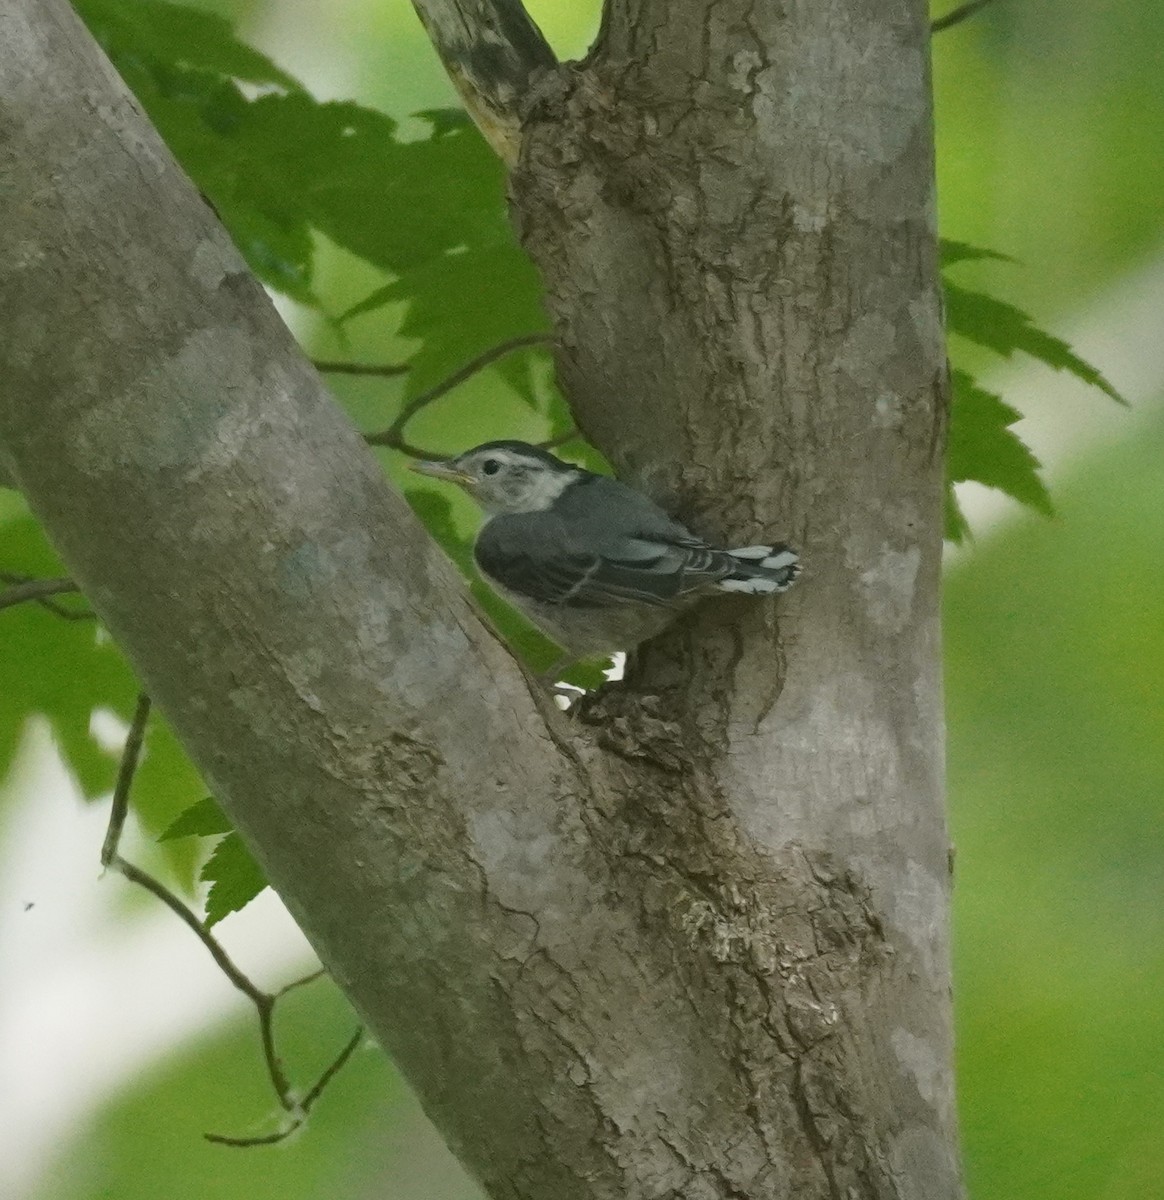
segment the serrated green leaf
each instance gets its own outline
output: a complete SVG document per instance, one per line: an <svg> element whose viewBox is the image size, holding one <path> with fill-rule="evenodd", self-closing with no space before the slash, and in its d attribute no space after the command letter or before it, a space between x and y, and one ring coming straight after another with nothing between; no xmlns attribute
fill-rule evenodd
<svg viewBox="0 0 1164 1200"><path fill-rule="evenodd" d="M1013 257L1000 252L949 239L940 239L939 246L941 267L946 268L962 262L988 260L1012 263L1016 261Z"/></svg>
<svg viewBox="0 0 1164 1200"><path fill-rule="evenodd" d="M1052 511L1050 499L1038 472L1039 462L1010 427L1021 415L997 396L980 389L967 372L954 371L944 535L950 540L959 543L971 532L953 490L953 483L971 479L1002 491L1025 504L1047 514ZM1038 328L1027 314L1011 304L965 288L944 279L948 330L1008 358L1019 349L1054 369L1065 370L1084 382L1098 388L1120 404L1126 403L1102 373L1073 352L1066 342ZM963 262L984 260L1015 261L1002 253L944 239L939 243L943 268Z"/></svg>
<svg viewBox="0 0 1164 1200"><path fill-rule="evenodd" d="M213 798L208 796L188 808L159 835L158 840L163 841L193 836L204 837L219 835L232 832L234 827Z"/></svg>
<svg viewBox="0 0 1164 1200"><path fill-rule="evenodd" d="M446 133L467 129L473 124L464 109L450 108L438 108L436 109L420 110L413 114L416 118L425 120L430 126L435 136L440 136Z"/></svg>
<svg viewBox="0 0 1164 1200"><path fill-rule="evenodd" d="M946 484L944 502L944 538L955 544L961 544L971 536L971 529L958 501L952 480L947 479Z"/></svg>
<svg viewBox="0 0 1164 1200"><path fill-rule="evenodd" d="M145 830L155 836L170 825L200 797L206 794L206 784L180 744L161 710L155 704L145 739L145 752L136 773L131 798L132 806ZM162 848L176 880L188 894L194 894L197 868L201 853L197 843L170 840Z"/></svg>
<svg viewBox="0 0 1164 1200"><path fill-rule="evenodd" d="M1013 305L979 292L975 292L945 281L948 326L951 331L1008 358L1018 349L1056 370L1065 370L1082 381L1096 387L1121 404L1127 404L1100 371L1076 355L1064 341L1038 328L1027 314Z"/></svg>
<svg viewBox="0 0 1164 1200"><path fill-rule="evenodd" d="M302 86L263 54L236 38L228 20L212 13L159 0L73 0L78 13L114 62L130 58L204 71L239 80L297 90Z"/></svg>
<svg viewBox="0 0 1164 1200"><path fill-rule="evenodd" d="M498 361L494 369L519 398L536 411L548 413L551 407L565 408L564 403L551 383L544 382L553 377L549 368L550 356L548 347L530 346L508 355Z"/></svg>
<svg viewBox="0 0 1164 1200"><path fill-rule="evenodd" d="M406 397L415 395L441 381L471 357L512 338L549 328L541 303L540 283L534 267L514 244L497 242L485 245L475 245L462 254L441 257L415 269L385 289L385 299L408 301L409 306L399 329L402 335L419 339L422 343L411 359L411 369L405 388Z"/></svg>
<svg viewBox="0 0 1164 1200"><path fill-rule="evenodd" d="M268 886L262 869L250 853L237 832L231 832L220 841L201 871L201 879L211 883L206 903L205 927L209 929L231 913L242 909Z"/></svg>
<svg viewBox="0 0 1164 1200"><path fill-rule="evenodd" d="M279 181L282 190L294 198L309 221L341 247L398 276L445 254L457 254L461 247L505 242L517 254L515 241L506 224L502 168L475 129L461 126L420 141L397 141L395 122L385 114L348 102L319 103L303 93L262 96L253 101L230 136L236 153Z"/></svg>
<svg viewBox="0 0 1164 1200"><path fill-rule="evenodd" d="M971 480L1004 492L1020 502L1046 515L1053 514L1050 498L1040 476L1038 460L1010 427L1021 415L997 396L982 389L965 371L953 371L953 398L947 459L947 478L951 484ZM951 513L947 508L947 528L951 523ZM964 518L960 526L954 521L955 528L965 528Z"/></svg>
<svg viewBox="0 0 1164 1200"><path fill-rule="evenodd" d="M315 232L394 277L342 318L348 320L388 303L407 303L402 333L421 340L408 384L410 395L433 385L471 356L505 339L546 327L537 275L518 245L506 217L503 166L465 115L452 109L421 113L431 126L431 137L405 142L397 140L395 122L385 114L347 102L319 103L266 59L237 40L222 19L164 4L159 0L83 0L82 11L172 150L220 216L250 266L262 281L307 305L321 306L312 289ZM500 367L501 374L529 404L543 403L528 365L517 359ZM236 85L240 78L280 86L285 90L249 98ZM155 26L181 29L181 36L158 32Z"/></svg>

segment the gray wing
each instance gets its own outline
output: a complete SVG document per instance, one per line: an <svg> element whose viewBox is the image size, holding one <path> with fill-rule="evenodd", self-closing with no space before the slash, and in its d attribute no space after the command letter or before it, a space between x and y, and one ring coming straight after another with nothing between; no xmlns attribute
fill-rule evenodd
<svg viewBox="0 0 1164 1200"><path fill-rule="evenodd" d="M630 603L666 606L730 574L735 565L727 554L709 547L638 492L603 476L589 476L567 489L549 511L498 516L486 524L476 541L475 558L483 572L502 586L538 602L577 608L599 608Z"/></svg>

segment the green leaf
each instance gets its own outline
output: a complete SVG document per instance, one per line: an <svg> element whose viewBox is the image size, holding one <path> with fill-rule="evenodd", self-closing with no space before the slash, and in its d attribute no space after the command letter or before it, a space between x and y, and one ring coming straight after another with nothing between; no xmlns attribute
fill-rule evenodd
<svg viewBox="0 0 1164 1200"><path fill-rule="evenodd" d="M1017 261L1010 256L1000 252L949 239L939 239L940 262L943 269L962 262L988 260L1012 263Z"/></svg>
<svg viewBox="0 0 1164 1200"><path fill-rule="evenodd" d="M248 100L233 81L213 74L176 70L157 63L151 67L133 59L116 63L176 157L218 214L254 273L265 282L306 305L320 306L312 290L314 243L309 217L301 199L281 176L279 166L239 140L257 102ZM298 94L308 104L315 103L303 94Z"/></svg>
<svg viewBox="0 0 1164 1200"><path fill-rule="evenodd" d="M549 346L530 346L505 356L496 363L494 369L519 398L536 411L549 415L549 411L554 407L565 408L564 402L554 386Z"/></svg>
<svg viewBox="0 0 1164 1200"><path fill-rule="evenodd" d="M399 333L420 341L406 386L406 396L413 396L439 382L468 359L507 339L548 328L538 275L516 241L506 216L503 173L495 156L463 115L439 128L429 140L398 147L393 171L377 179L361 166L359 174L372 182L374 194L388 197L388 203L369 204L370 215L351 230L338 206L331 213L316 212L320 226L330 237L397 276L342 314L345 322L390 303L408 303ZM496 369L532 405L539 401L530 373L537 352L521 351L501 362ZM336 163L333 176L343 169Z"/></svg>
<svg viewBox="0 0 1164 1200"><path fill-rule="evenodd" d="M1010 427L1022 415L993 394L984 390L966 372L955 370L952 377L953 398L947 460L947 476L949 484L971 480L1002 491L1020 502L1046 515L1053 514L1050 498L1040 476L1038 460ZM966 522L958 510L951 510L948 501L946 517L947 536L959 542L967 532Z"/></svg>
<svg viewBox="0 0 1164 1200"><path fill-rule="evenodd" d="M207 896L205 925L209 929L231 913L241 910L268 885L262 870L248 850L237 832L231 832L220 841L201 872L201 878L212 885Z"/></svg>
<svg viewBox="0 0 1164 1200"><path fill-rule="evenodd" d="M412 368L406 384L406 396L412 396L440 382L468 359L510 338L549 328L541 303L540 283L534 267L513 244L499 243L475 246L461 254L437 258L404 276L386 290L385 299L409 301L409 307L400 326L400 334L422 340L411 361Z"/></svg>
<svg viewBox="0 0 1164 1200"><path fill-rule="evenodd" d="M971 479L1004 492L1040 512L1051 514L1050 498L1038 473L1039 462L1010 427L1020 418L1019 412L983 389L964 371L954 371L945 514L945 537L958 543L971 532L953 490L953 483ZM1017 350L1024 351L1053 369L1066 370L1080 380L1102 390L1121 405L1126 403L1100 371L1074 353L1066 343L1038 328L1026 313L1006 302L944 280L948 330L1008 358ZM1014 261L1004 254L955 241L942 240L939 246L943 268L967 261L993 260Z"/></svg>
<svg viewBox="0 0 1164 1200"><path fill-rule="evenodd" d="M971 528L962 510L955 492L952 481L947 480L946 485L944 503L944 538L955 544L961 544L971 536Z"/></svg>
<svg viewBox="0 0 1164 1200"><path fill-rule="evenodd" d="M160 834L158 840L163 841L192 836L204 837L224 834L232 832L234 827L213 798L208 796L187 809Z"/></svg>
<svg viewBox="0 0 1164 1200"><path fill-rule="evenodd" d="M82 0L81 11L179 161L220 216L252 270L261 280L306 305L323 307L313 290L315 236L321 234L392 278L342 317L346 321L387 304L407 304L400 334L420 340L407 385L408 396L433 385L473 355L513 336L547 328L538 276L517 243L506 214L504 168L462 111L435 110L422 114L431 127L430 137L402 143L389 116L350 102L319 103L265 58L238 41L220 18L153 0ZM530 362L516 356L497 370L528 404L544 408L548 389L536 387ZM279 90L248 98L238 81L265 83Z"/></svg>
<svg viewBox="0 0 1164 1200"><path fill-rule="evenodd" d="M396 301L397 297L394 284L387 284L378 288L340 314L339 321L345 323L358 317L374 311Z"/></svg>
<svg viewBox="0 0 1164 1200"><path fill-rule="evenodd" d="M506 231L502 168L475 129L467 126L420 141L398 142L395 122L385 114L348 102L317 103L306 95L273 95L257 98L236 134L237 145L249 156L265 162L299 198L313 224L336 243L386 271L400 274L461 246L512 237Z"/></svg>
<svg viewBox="0 0 1164 1200"><path fill-rule="evenodd" d="M1064 341L1039 329L1028 315L1013 305L984 294L968 290L946 281L945 286L948 326L951 331L1008 358L1017 350L1021 350L1054 369L1067 371L1082 381L1096 387L1121 404L1127 404L1100 371L1076 355Z"/></svg>
<svg viewBox="0 0 1164 1200"><path fill-rule="evenodd" d="M274 85L295 91L302 86L265 56L236 38L228 21L219 15L158 0L73 0L78 13L114 63L130 58L195 69L251 83Z"/></svg>
<svg viewBox="0 0 1164 1200"><path fill-rule="evenodd" d="M452 131L464 129L471 123L463 109L446 107L419 111L414 114L416 118L425 120L430 126L435 136L439 136Z"/></svg>

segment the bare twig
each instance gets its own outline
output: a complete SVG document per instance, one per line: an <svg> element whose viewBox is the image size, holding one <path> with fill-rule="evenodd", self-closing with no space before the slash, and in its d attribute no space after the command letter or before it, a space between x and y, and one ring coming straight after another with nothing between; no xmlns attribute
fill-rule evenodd
<svg viewBox="0 0 1164 1200"><path fill-rule="evenodd" d="M364 1036L365 1030L362 1025L355 1030L339 1054L323 1071L304 1097L299 1109L305 1117L332 1079L345 1064L357 1048Z"/></svg>
<svg viewBox="0 0 1164 1200"><path fill-rule="evenodd" d="M128 812L128 804L133 782L140 760L145 733L151 709L150 697L142 691L138 697L134 714L123 750L113 795L111 813L100 856L102 865L107 868L114 865Z"/></svg>
<svg viewBox="0 0 1164 1200"><path fill-rule="evenodd" d="M67 619L89 619L93 614L87 610L76 612L53 602L50 597L65 594L77 593L80 589L73 580L64 577L39 579L8 573L0 573L0 582L13 585L0 594L0 610L26 602L34 602Z"/></svg>
<svg viewBox="0 0 1164 1200"><path fill-rule="evenodd" d="M283 1128L270 1134L248 1137L239 1137L210 1133L203 1134L207 1141L239 1148L276 1144L289 1136L303 1125L311 1109L331 1080L342 1068L358 1047L364 1036L364 1030L361 1025L354 1032L339 1054L325 1069L294 1112L291 1122Z"/></svg>
<svg viewBox="0 0 1164 1200"><path fill-rule="evenodd" d="M303 1123L310 1108L326 1085L352 1054L363 1031L359 1031L331 1064L301 1102L296 1100L276 1049L273 1025L274 1012L278 1000L292 990L321 978L325 971L318 970L288 984L275 993L263 991L239 969L216 938L188 905L157 879L121 856L119 846L128 812L130 794L139 763L151 707L149 696L140 693L122 756L115 786L109 823L101 850L101 864L148 891L174 912L198 937L229 981L252 1002L258 1015L262 1048L268 1074L280 1105L293 1116L291 1126L271 1136L257 1139L235 1139L207 1134L209 1140L231 1145L251 1145L279 1141Z"/></svg>
<svg viewBox="0 0 1164 1200"><path fill-rule="evenodd" d="M289 983L285 985L274 994L274 998L278 1000L292 991L316 981L326 975L326 971L321 968Z"/></svg>
<svg viewBox="0 0 1164 1200"><path fill-rule="evenodd" d="M192 931L206 947L216 963L234 986L257 1005L265 995L231 960L218 940L208 933L195 913L159 881L116 853L110 862L109 867L152 894L173 911Z"/></svg>
<svg viewBox="0 0 1164 1200"><path fill-rule="evenodd" d="M528 347L550 343L555 339L552 333L534 333L518 336L497 344L471 360L438 384L415 397L407 403L390 426L383 431L365 435L365 441L371 445L390 447L413 458L435 460L448 456L428 452L409 444L404 437L404 429L408 422L424 408L490 365L514 351Z"/></svg>
<svg viewBox="0 0 1164 1200"><path fill-rule="evenodd" d="M313 360L313 365L317 371L327 374L340 374L356 376L390 377L408 374L410 363L363 364L334 360Z"/></svg>
<svg viewBox="0 0 1164 1200"><path fill-rule="evenodd" d="M964 21L988 5L993 0L967 0L967 2L960 5L945 15L932 21L931 26L931 33L936 33L952 27Z"/></svg>

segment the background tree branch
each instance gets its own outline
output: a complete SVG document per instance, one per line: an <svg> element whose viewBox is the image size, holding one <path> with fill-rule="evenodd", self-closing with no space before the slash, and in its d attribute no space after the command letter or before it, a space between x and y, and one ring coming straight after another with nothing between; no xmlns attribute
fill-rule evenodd
<svg viewBox="0 0 1164 1200"><path fill-rule="evenodd" d="M451 79L480 130L504 162L513 166L519 154L523 106L538 73L550 71L557 63L554 54L520 0L412 0L415 7Z"/></svg>

